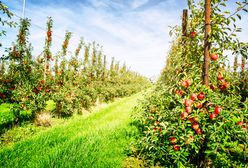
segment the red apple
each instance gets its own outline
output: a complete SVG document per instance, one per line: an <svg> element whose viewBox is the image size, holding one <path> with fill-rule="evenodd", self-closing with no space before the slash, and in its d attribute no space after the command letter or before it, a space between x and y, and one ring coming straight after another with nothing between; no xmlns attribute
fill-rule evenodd
<svg viewBox="0 0 248 168"><path fill-rule="evenodd" d="M185 99L184 104L186 107L191 106L193 102L191 99Z"/></svg>
<svg viewBox="0 0 248 168"><path fill-rule="evenodd" d="M194 31L193 30L190 34L191 39L192 38L196 37L197 33Z"/></svg>
<svg viewBox="0 0 248 168"><path fill-rule="evenodd" d="M40 83L44 84L46 82L44 80L40 80Z"/></svg>
<svg viewBox="0 0 248 168"><path fill-rule="evenodd" d="M194 122L194 118L188 118L188 119L192 124Z"/></svg>
<svg viewBox="0 0 248 168"><path fill-rule="evenodd" d="M202 130L199 128L195 130L196 134L200 134L198 135L202 134Z"/></svg>
<svg viewBox="0 0 248 168"><path fill-rule="evenodd" d="M184 95L183 94L183 91L181 90L176 90L175 93L180 96Z"/></svg>
<svg viewBox="0 0 248 168"><path fill-rule="evenodd" d="M186 81L182 81L181 84L181 86L187 88L188 87L188 83Z"/></svg>
<svg viewBox="0 0 248 168"><path fill-rule="evenodd" d="M243 124L243 122L239 121L241 122L237 122L236 124L242 126Z"/></svg>
<svg viewBox="0 0 248 168"><path fill-rule="evenodd" d="M174 144L178 141L177 140L175 137L172 137L168 139L170 140L172 144Z"/></svg>
<svg viewBox="0 0 248 168"><path fill-rule="evenodd" d="M37 86L37 90L41 91L42 89L43 88L39 86L38 88Z"/></svg>
<svg viewBox="0 0 248 168"><path fill-rule="evenodd" d="M214 85L210 85L210 89L214 91L218 88Z"/></svg>
<svg viewBox="0 0 248 168"><path fill-rule="evenodd" d="M186 108L185 106L185 110L187 113L191 113L192 111L192 107L191 106L187 106Z"/></svg>
<svg viewBox="0 0 248 168"><path fill-rule="evenodd" d="M193 102L197 97L197 94L196 93L192 93L190 97L190 98Z"/></svg>
<svg viewBox="0 0 248 168"><path fill-rule="evenodd" d="M223 84L219 86L220 90L222 91L226 90L229 86L230 85L226 82L223 83Z"/></svg>
<svg viewBox="0 0 248 168"><path fill-rule="evenodd" d="M217 79L219 80L223 80L224 79L221 73L218 73L218 75Z"/></svg>
<svg viewBox="0 0 248 168"><path fill-rule="evenodd" d="M180 149L180 147L178 145L174 145L173 147L175 151L181 150Z"/></svg>
<svg viewBox="0 0 248 168"><path fill-rule="evenodd" d="M190 79L186 79L185 81L187 84L187 86L191 85L191 83L192 83Z"/></svg>
<svg viewBox="0 0 248 168"><path fill-rule="evenodd" d="M197 106L195 107L199 109L202 108L202 103L200 102L196 102L195 106Z"/></svg>
<svg viewBox="0 0 248 168"><path fill-rule="evenodd" d="M199 117L195 117L193 118L195 122L199 122Z"/></svg>
<svg viewBox="0 0 248 168"><path fill-rule="evenodd" d="M216 106L214 112L214 113L218 115L222 110L222 108L218 106Z"/></svg>
<svg viewBox="0 0 248 168"><path fill-rule="evenodd" d="M154 123L154 124L156 127L159 123L157 119Z"/></svg>
<svg viewBox="0 0 248 168"><path fill-rule="evenodd" d="M182 118L187 118L188 117L188 113L187 112L183 112L181 115Z"/></svg>
<svg viewBox="0 0 248 168"><path fill-rule="evenodd" d="M214 53L210 55L210 57L212 61L216 61L218 59L218 55L215 53Z"/></svg>
<svg viewBox="0 0 248 168"><path fill-rule="evenodd" d="M242 70L243 72L245 68L245 64L243 62L241 65Z"/></svg>
<svg viewBox="0 0 248 168"><path fill-rule="evenodd" d="M199 128L199 124L195 122L192 124L192 128L195 130L197 130Z"/></svg>
<svg viewBox="0 0 248 168"><path fill-rule="evenodd" d="M187 144L189 144L194 141L194 137L191 135L190 135L187 140L186 143Z"/></svg>
<svg viewBox="0 0 248 168"><path fill-rule="evenodd" d="M217 117L217 114L213 113L212 112L209 116L211 120L212 120Z"/></svg>
<svg viewBox="0 0 248 168"><path fill-rule="evenodd" d="M51 31L47 31L47 36L50 37L52 33Z"/></svg>
<svg viewBox="0 0 248 168"><path fill-rule="evenodd" d="M199 93L197 97L199 100L203 100L205 96L202 92L200 94Z"/></svg>

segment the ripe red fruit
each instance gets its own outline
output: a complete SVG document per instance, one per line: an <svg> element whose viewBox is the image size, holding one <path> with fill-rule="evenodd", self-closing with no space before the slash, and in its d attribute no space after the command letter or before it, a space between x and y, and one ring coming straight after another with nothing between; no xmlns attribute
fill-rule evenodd
<svg viewBox="0 0 248 168"><path fill-rule="evenodd" d="M211 120L212 120L217 117L217 114L213 113L212 112L209 116Z"/></svg>
<svg viewBox="0 0 248 168"><path fill-rule="evenodd" d="M192 124L194 122L194 118L188 118L188 119Z"/></svg>
<svg viewBox="0 0 248 168"><path fill-rule="evenodd" d="M8 83L12 81L10 79L6 79L5 82L6 83Z"/></svg>
<svg viewBox="0 0 248 168"><path fill-rule="evenodd" d="M191 80L190 79L186 79L185 82L187 83L187 87L191 84Z"/></svg>
<svg viewBox="0 0 248 168"><path fill-rule="evenodd" d="M156 120L155 122L154 122L155 127L156 126L160 123Z"/></svg>
<svg viewBox="0 0 248 168"><path fill-rule="evenodd" d="M214 91L218 88L214 85L210 85L210 89Z"/></svg>
<svg viewBox="0 0 248 168"><path fill-rule="evenodd" d="M180 85L183 87L187 88L188 87L188 83L186 81L182 81Z"/></svg>
<svg viewBox="0 0 248 168"><path fill-rule="evenodd" d="M192 128L195 130L197 130L199 128L199 124L195 122L192 124Z"/></svg>
<svg viewBox="0 0 248 168"><path fill-rule="evenodd" d="M183 91L181 90L176 90L175 93L180 96L184 95L183 94Z"/></svg>
<svg viewBox="0 0 248 168"><path fill-rule="evenodd" d="M40 80L40 83L44 84L46 82L44 80Z"/></svg>
<svg viewBox="0 0 248 168"><path fill-rule="evenodd" d="M170 140L172 144L174 144L178 141L177 140L175 137L172 137L168 139Z"/></svg>
<svg viewBox="0 0 248 168"><path fill-rule="evenodd" d="M197 106L195 107L199 109L202 108L202 103L200 102L196 102L195 106Z"/></svg>
<svg viewBox="0 0 248 168"><path fill-rule="evenodd" d="M197 117L195 117L193 118L195 122L199 122L199 118Z"/></svg>
<svg viewBox="0 0 248 168"><path fill-rule="evenodd" d="M242 70L243 72L245 68L245 64L243 62L241 65Z"/></svg>
<svg viewBox="0 0 248 168"><path fill-rule="evenodd" d="M185 110L187 113L191 113L192 111L192 107L191 106L187 106L186 108L185 106Z"/></svg>
<svg viewBox="0 0 248 168"><path fill-rule="evenodd" d="M182 118L184 118L188 117L188 113L187 112L183 112L181 115Z"/></svg>
<svg viewBox="0 0 248 168"><path fill-rule="evenodd" d="M191 99L185 99L184 104L186 107L191 106L193 102Z"/></svg>
<svg viewBox="0 0 248 168"><path fill-rule="evenodd" d="M243 124L243 122L239 121L241 122L237 122L236 124L242 126Z"/></svg>
<svg viewBox="0 0 248 168"><path fill-rule="evenodd" d="M153 120L153 116L149 116L149 119L152 120Z"/></svg>
<svg viewBox="0 0 248 168"><path fill-rule="evenodd" d="M218 75L217 79L219 80L223 80L224 79L221 73L218 73Z"/></svg>
<svg viewBox="0 0 248 168"><path fill-rule="evenodd" d="M196 93L192 93L190 97L190 98L193 102L197 97L197 94Z"/></svg>
<svg viewBox="0 0 248 168"><path fill-rule="evenodd" d="M180 147L178 145L174 145L173 147L175 151L181 150L180 149Z"/></svg>
<svg viewBox="0 0 248 168"><path fill-rule="evenodd" d="M197 97L199 100L203 100L205 96L202 92L200 94L199 93Z"/></svg>
<svg viewBox="0 0 248 168"><path fill-rule="evenodd" d="M226 90L229 86L230 85L226 82L223 82L223 84L219 86L220 90L222 91Z"/></svg>
<svg viewBox="0 0 248 168"><path fill-rule="evenodd" d="M47 31L47 36L50 37L51 35L51 31Z"/></svg>
<svg viewBox="0 0 248 168"><path fill-rule="evenodd" d="M214 53L215 54L211 54L210 57L212 61L216 61L218 59L218 55Z"/></svg>
<svg viewBox="0 0 248 168"><path fill-rule="evenodd" d="M40 91L42 90L42 87L37 87L37 90Z"/></svg>
<svg viewBox="0 0 248 168"><path fill-rule="evenodd" d="M218 115L222 110L222 108L217 106L216 105L214 112L214 113Z"/></svg>
<svg viewBox="0 0 248 168"><path fill-rule="evenodd" d="M202 135L202 130L199 128L195 130L196 134L200 135L201 133Z"/></svg>
<svg viewBox="0 0 248 168"><path fill-rule="evenodd" d="M194 141L194 137L191 135L190 135L187 140L186 143L187 144L189 144Z"/></svg>
<svg viewBox="0 0 248 168"><path fill-rule="evenodd" d="M190 33L190 37L192 38L196 37L197 33L194 31Z"/></svg>

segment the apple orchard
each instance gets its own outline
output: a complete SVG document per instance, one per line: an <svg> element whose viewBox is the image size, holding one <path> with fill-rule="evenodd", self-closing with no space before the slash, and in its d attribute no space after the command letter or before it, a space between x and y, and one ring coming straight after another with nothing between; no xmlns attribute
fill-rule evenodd
<svg viewBox="0 0 248 168"><path fill-rule="evenodd" d="M236 35L241 30L235 22L242 19L241 14L247 14L247 1L237 2L237 7L236 11L232 13L228 11L227 0L206 0L194 1L188 0L189 11L183 10L182 26L177 26L173 27L170 33L173 37L173 41L166 61L166 65L155 88L146 95L146 99L140 103L136 110L138 115L133 116L141 135L139 140L136 143L132 154L145 160L145 165L150 166L179 167L246 167L248 163L247 160L248 152L247 148L248 130L248 85L247 50L248 46L247 42L240 42ZM226 54L226 50L232 53L229 57L234 57L234 61L231 65Z"/></svg>

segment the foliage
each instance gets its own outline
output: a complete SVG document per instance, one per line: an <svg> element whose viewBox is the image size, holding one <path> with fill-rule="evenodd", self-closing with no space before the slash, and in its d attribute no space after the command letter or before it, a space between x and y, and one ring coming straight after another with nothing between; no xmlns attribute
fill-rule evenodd
<svg viewBox="0 0 248 168"><path fill-rule="evenodd" d="M0 12L4 14L2 16L4 17L0 17L0 23L3 27L6 26L11 27L15 27L16 25L17 24L13 21L11 21L11 19L13 15L13 14L8 8L5 4L0 1ZM4 30L0 30L0 37L4 35L6 35L6 31ZM2 45L2 43L0 43L0 48Z"/></svg>
<svg viewBox="0 0 248 168"><path fill-rule="evenodd" d="M248 70L245 66L247 52L237 52L237 46L244 44L236 38L237 27L235 23L236 18L241 18L238 12L226 16L225 13L230 13L225 11L226 1L212 1L212 19L210 39L212 44L210 53L211 59L209 74L210 87L208 88L202 84L202 76L204 33L204 1L199 1L199 4L189 0L190 15L187 27L188 32L186 37L181 37L180 28L175 28L173 33L175 38L168 56L165 68L156 87L137 108L138 113L135 119L138 124L142 138L138 140L136 146L139 154L143 156L149 165L159 165L167 167L245 167L247 163L247 133L248 110L247 105L247 92L243 92L247 89L247 75ZM226 65L227 61L226 50L233 51L234 54L240 53L244 61L240 72L230 70ZM237 11L245 9L247 2L239 3Z"/></svg>

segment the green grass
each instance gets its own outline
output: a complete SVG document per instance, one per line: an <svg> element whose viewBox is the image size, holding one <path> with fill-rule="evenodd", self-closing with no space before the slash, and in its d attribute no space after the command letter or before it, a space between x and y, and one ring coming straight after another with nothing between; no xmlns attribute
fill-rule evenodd
<svg viewBox="0 0 248 168"><path fill-rule="evenodd" d="M11 106L11 104L3 103L5 104L1 104L0 107L0 125L8 122L14 121L14 115L11 111L12 104Z"/></svg>
<svg viewBox="0 0 248 168"><path fill-rule="evenodd" d="M0 129L1 129L7 128L11 126L15 120L15 116L11 109L13 106L13 104L5 103L1 104L0 105ZM24 121L28 121L31 117L32 115L32 111L30 110L23 110L21 111L20 112L20 119ZM55 103L51 100L50 99L47 103L45 110L51 112L55 107ZM1 133L1 130L0 131Z"/></svg>
<svg viewBox="0 0 248 168"><path fill-rule="evenodd" d="M123 167L123 163L126 158L125 151L137 132L136 128L130 125L130 114L139 96L138 94L131 97L122 99L90 115L72 118L62 125L56 126L33 137L16 143L14 145L10 145L0 149L0 167L8 168L21 167L87 167L92 168Z"/></svg>

